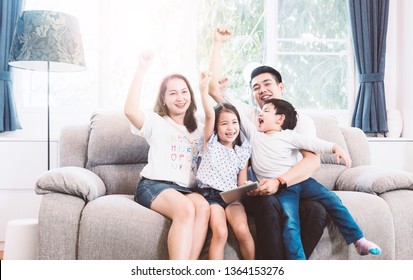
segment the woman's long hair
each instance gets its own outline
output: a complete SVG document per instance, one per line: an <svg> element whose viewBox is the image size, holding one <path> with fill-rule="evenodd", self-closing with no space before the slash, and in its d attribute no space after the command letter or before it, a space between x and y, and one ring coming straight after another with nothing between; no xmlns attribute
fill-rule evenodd
<svg viewBox="0 0 413 280"><path fill-rule="evenodd" d="M164 105L164 100L168 82L173 79L179 79L183 80L186 84L190 93L191 101L189 106L185 114L184 119L184 124L188 131L191 132L195 131L197 128L197 122L195 117L195 113L197 109L195 100L194 93L187 78L180 74L171 74L173 75L166 76L161 83L157 99L154 108L154 112L158 113L161 117L168 115L169 117L169 111L166 105Z"/></svg>

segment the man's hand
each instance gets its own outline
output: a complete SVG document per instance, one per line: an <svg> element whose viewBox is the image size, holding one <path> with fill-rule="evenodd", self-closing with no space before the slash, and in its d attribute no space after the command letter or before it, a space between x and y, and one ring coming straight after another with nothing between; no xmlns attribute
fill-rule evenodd
<svg viewBox="0 0 413 280"><path fill-rule="evenodd" d="M222 44L229 40L230 39L232 34L230 30L228 28L221 26L220 26L216 28L214 32L214 43L217 44Z"/></svg>
<svg viewBox="0 0 413 280"><path fill-rule="evenodd" d="M225 76L223 77L222 78L218 80L219 86L219 90L222 95L226 90L228 86L229 79Z"/></svg>
<svg viewBox="0 0 413 280"><path fill-rule="evenodd" d="M227 77L222 77L222 78L218 80L218 86L214 86L212 82L209 83L209 87L208 90L210 96L218 103L224 103L225 101L224 97L223 99L223 94L226 90L228 86L228 81L229 81Z"/></svg>
<svg viewBox="0 0 413 280"><path fill-rule="evenodd" d="M259 182L258 188L253 190L249 192L248 193L249 196L259 196L270 195L274 194L278 191L279 187L279 181L275 179L264 179Z"/></svg>

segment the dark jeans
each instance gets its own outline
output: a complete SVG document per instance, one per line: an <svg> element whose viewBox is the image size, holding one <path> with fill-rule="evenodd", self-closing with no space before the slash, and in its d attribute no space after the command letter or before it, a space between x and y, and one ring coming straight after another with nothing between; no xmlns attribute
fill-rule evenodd
<svg viewBox="0 0 413 280"><path fill-rule="evenodd" d="M282 233L282 208L280 203L275 195L267 196L247 197L244 201L247 213L252 215L255 219L256 231L256 245L257 259L267 260L271 259L278 260L286 259L284 248ZM305 254L307 258L309 258L320 239L326 226L328 217L326 210L319 202L307 200L300 200L299 206L301 230L301 237Z"/></svg>
<svg viewBox="0 0 413 280"><path fill-rule="evenodd" d="M298 211L300 198L318 201L324 206L332 219L342 234L348 245L363 237L363 233L351 215L338 196L333 192L328 189L312 178L310 178L300 183L292 186L276 193L283 209L283 219L284 223L283 227L283 238L286 251L286 255L288 259L299 259L304 260L306 257L300 236L300 230L299 213Z"/></svg>

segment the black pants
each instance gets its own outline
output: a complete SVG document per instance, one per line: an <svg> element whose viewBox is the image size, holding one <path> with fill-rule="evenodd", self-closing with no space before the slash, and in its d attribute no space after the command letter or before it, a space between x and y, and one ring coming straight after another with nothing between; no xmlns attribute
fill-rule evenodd
<svg viewBox="0 0 413 280"><path fill-rule="evenodd" d="M272 259L277 260L281 260L285 259L284 248L282 237L282 208L277 198L273 195L267 196L247 197L244 201L247 213L251 215L255 218L256 232L256 245L257 259L266 260ZM300 202L300 214L301 236L305 254L308 259L322 236L328 218L326 210L319 202L302 200Z"/></svg>

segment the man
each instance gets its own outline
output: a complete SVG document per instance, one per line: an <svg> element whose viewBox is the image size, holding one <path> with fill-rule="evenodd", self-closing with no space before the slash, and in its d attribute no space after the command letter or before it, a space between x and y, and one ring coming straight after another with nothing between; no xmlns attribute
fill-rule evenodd
<svg viewBox="0 0 413 280"><path fill-rule="evenodd" d="M257 238L257 259L285 259L284 248L282 239L281 218L282 208L277 198L274 194L281 188L298 183L311 177L313 173L319 169L320 165L319 157L311 152L303 150L295 156L303 157L294 167L277 179L263 180L259 183L259 188L252 192L245 200L245 206L247 210L255 219ZM226 85L227 79L222 77L221 55L222 45L231 37L231 33L227 28L219 27L215 30L209 71L214 74L209 89L210 94L216 102L229 102L234 104L243 114L247 114L252 121L257 124L259 109L239 102L230 96L221 93L221 87ZM327 211L319 202L302 200L300 204L301 237L306 257L309 258L322 235L327 222ZM272 67L266 66L260 66L252 71L250 84L255 102L261 108L266 100L273 98L283 99L284 87L280 73ZM301 115L297 123L296 131L304 135L315 136L315 126L311 118Z"/></svg>

